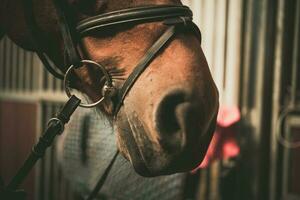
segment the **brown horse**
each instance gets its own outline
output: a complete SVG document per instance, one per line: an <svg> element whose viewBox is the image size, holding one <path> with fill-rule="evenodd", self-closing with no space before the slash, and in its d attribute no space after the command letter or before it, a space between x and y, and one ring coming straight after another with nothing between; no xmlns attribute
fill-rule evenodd
<svg viewBox="0 0 300 200"><path fill-rule="evenodd" d="M176 35L139 78L128 94L116 118L112 118L113 103L108 100L100 108L102 112L111 119L116 134L118 147L123 156L130 161L137 172L144 176L155 176L192 170L202 161L212 137L215 125L218 108L218 91L212 78L198 38L192 32L183 30ZM109 72L114 70L119 73L110 73L116 87L120 88L139 60L157 39L167 28L160 22L152 22L129 27L123 26L113 33L103 33L99 32L88 35L81 41L84 49L84 57L98 62L104 65ZM52 0L33 0L33 9L37 24L43 36L43 45L48 56L56 65L61 67L62 72L67 70L64 61L64 47L58 27L57 17ZM0 0L0 29L17 44L27 50L35 51L32 45L32 39L25 21L22 0ZM68 0L69 7L75 12L74 18L78 21L97 14L135 6L162 4L182 5L179 0ZM76 87L91 98L95 100L102 96L96 84L101 77L94 76L91 70L85 66L76 71L77 78Z"/></svg>

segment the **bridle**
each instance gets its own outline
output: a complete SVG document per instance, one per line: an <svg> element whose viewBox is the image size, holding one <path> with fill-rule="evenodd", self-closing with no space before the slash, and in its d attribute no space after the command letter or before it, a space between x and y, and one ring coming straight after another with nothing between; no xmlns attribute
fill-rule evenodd
<svg viewBox="0 0 300 200"><path fill-rule="evenodd" d="M71 72L75 69L79 68L84 64L89 64L98 67L104 75L106 81L102 89L102 93L103 97L97 102L90 104L80 104L80 106L88 108L94 107L102 103L105 98L111 97L114 101L115 105L114 112L114 116L117 115L127 94L138 78L176 33L178 29L186 29L190 28L198 37L201 42L201 34L198 28L192 21L192 12L187 6L165 5L155 5L131 8L120 10L94 16L83 20L78 23L74 22L65 0L53 0L57 12L59 27L65 48L65 51L69 67L65 74L56 71L57 67L52 66L44 53L42 32L38 29L32 8L32 0L24 0L25 12L26 20L32 36L36 51L41 60L48 71L57 78L64 80L66 93L70 98L71 94L69 87L69 79ZM134 25L147 23L150 22L161 22L165 25L168 26L166 30L141 59L133 71L125 81L122 87L115 92L116 88L114 86L110 75L102 64L91 60L81 58L77 49L82 38L94 32L98 32L107 28L120 27L126 25Z"/></svg>
<svg viewBox="0 0 300 200"><path fill-rule="evenodd" d="M33 0L23 0L25 11L25 18L32 37L32 41L35 47L35 50L46 69L54 76L59 79L64 80L66 94L71 97L57 117L50 120L49 125L46 131L51 136L42 136L39 142L33 149L32 153L21 169L8 186L9 189L15 189L21 182L29 170L40 157L42 157L47 147L52 143L55 136L62 133L64 125L78 106L89 108L94 107L100 104L107 98L112 98L115 104L114 117L116 117L121 107L126 96L136 81L149 65L154 58L159 54L178 31L184 29L191 29L197 36L201 43L201 34L199 29L192 21L192 12L187 6L163 5L156 5L130 8L111 12L94 16L83 20L78 23L74 22L68 7L66 0L53 0L57 12L59 27L65 48L68 68L65 74L58 72L49 59L46 54L43 45L43 38L42 31L38 28L33 11ZM92 60L82 58L78 52L78 47L82 38L95 32L115 27L120 27L124 25L136 25L151 22L162 22L167 28L166 30L152 46L148 49L146 53L140 60L137 65L119 89L115 88L111 76L103 65ZM73 70L81 67L86 64L96 66L102 73L106 81L102 89L102 98L96 102L89 104L82 104L80 100L71 94L69 82ZM89 200L95 197L103 185L105 180L115 161L119 152L117 151L103 174L100 178L92 192L87 199Z"/></svg>

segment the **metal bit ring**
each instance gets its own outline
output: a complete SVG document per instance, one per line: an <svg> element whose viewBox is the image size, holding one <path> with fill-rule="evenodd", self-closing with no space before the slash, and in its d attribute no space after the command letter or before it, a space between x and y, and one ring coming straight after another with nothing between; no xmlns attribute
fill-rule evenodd
<svg viewBox="0 0 300 200"><path fill-rule="evenodd" d="M94 61L90 60L81 60L80 62L82 67L85 64L90 64L98 67L104 75L104 76L106 80L105 85L102 87L113 87L112 84L112 80L110 76L104 67L100 64ZM70 98L72 96L69 85L69 80L70 72L77 68L73 65L71 65L66 72L64 78L64 87L66 95ZM106 97L104 96L96 102L88 104L84 103L82 103L78 106L85 108L91 108L95 107L101 103L103 102Z"/></svg>

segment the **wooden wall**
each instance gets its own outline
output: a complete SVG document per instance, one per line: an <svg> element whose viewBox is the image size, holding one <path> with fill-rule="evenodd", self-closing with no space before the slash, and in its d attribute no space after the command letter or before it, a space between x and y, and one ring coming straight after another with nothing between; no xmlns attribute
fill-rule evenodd
<svg viewBox="0 0 300 200"><path fill-rule="evenodd" d="M27 157L34 143L36 138L37 122L37 108L36 104L32 103L28 103L9 101L1 101L0 104L0 175L4 180L7 185L10 180L16 173L18 169L23 163ZM34 195L34 171L32 171L22 186L28 193L28 199L33 199Z"/></svg>

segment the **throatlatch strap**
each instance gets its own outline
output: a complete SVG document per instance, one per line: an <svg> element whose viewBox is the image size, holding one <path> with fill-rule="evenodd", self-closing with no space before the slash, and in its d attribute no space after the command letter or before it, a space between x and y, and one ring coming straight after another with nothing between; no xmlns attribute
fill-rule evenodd
<svg viewBox="0 0 300 200"><path fill-rule="evenodd" d="M24 9L25 19L28 25L27 29L28 28L29 29L34 47L37 54L43 64L48 72L49 72L54 76L59 79L63 80L64 76L64 75L56 71L55 69L50 63L47 57L45 56L44 51L44 50L41 45L43 39L41 35L42 35L42 33L37 26L33 11L33 5L32 0L22 0ZM57 67L56 67L56 68L60 69Z"/></svg>
<svg viewBox="0 0 300 200"><path fill-rule="evenodd" d="M69 63L68 64L80 67L81 65L81 58L77 50L76 45L78 40L77 35L77 33L74 24L71 19L68 9L66 9L66 4L65 0L54 0L54 2L58 16L58 20L60 28L61 33L65 47L65 49Z"/></svg>

